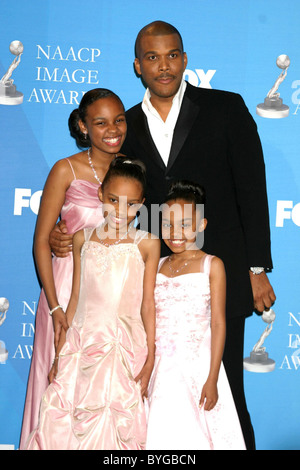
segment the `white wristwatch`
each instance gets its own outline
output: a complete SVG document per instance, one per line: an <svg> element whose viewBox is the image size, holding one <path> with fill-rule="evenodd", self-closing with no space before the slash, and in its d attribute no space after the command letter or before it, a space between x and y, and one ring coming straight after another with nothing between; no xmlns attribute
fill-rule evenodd
<svg viewBox="0 0 300 470"><path fill-rule="evenodd" d="M250 267L250 271L255 275L262 274L260 273L264 272L264 268L262 267Z"/></svg>

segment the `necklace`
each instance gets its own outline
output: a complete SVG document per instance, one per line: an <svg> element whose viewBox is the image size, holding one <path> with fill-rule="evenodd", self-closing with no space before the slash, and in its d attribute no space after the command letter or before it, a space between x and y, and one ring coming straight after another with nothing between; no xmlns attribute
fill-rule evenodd
<svg viewBox="0 0 300 470"><path fill-rule="evenodd" d="M96 180L98 181L99 185L101 185L102 184L98 177L98 176L92 162L90 154L90 147L87 152L88 160L90 166L94 174Z"/></svg>
<svg viewBox="0 0 300 470"><path fill-rule="evenodd" d="M132 223L130 223L127 231L123 236L112 243L108 243L104 242L105 241L101 239L101 235L100 232L103 226L103 225L100 226L96 228L96 233L100 243L105 246L108 247L109 247L112 245L116 245L118 244L127 237L128 234L132 227Z"/></svg>
<svg viewBox="0 0 300 470"><path fill-rule="evenodd" d="M175 270L171 265L171 256L169 256L168 261L168 266L170 271L172 275L171 277L173 277L183 269L195 258L196 254L196 252L193 256L177 269Z"/></svg>

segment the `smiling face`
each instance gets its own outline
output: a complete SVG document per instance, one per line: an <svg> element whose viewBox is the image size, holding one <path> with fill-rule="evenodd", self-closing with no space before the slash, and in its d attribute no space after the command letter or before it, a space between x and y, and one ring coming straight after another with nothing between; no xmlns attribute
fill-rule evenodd
<svg viewBox="0 0 300 470"><path fill-rule="evenodd" d="M137 72L142 78L149 88L151 95L151 101L156 100L169 100L173 98L179 89L183 74L187 64L187 56L182 50L181 40L177 34L157 35L146 34L141 37L139 44L138 56L135 60L135 68Z"/></svg>
<svg viewBox="0 0 300 470"><path fill-rule="evenodd" d="M206 226L206 220L201 216L201 212L199 208L196 208L195 204L182 199L177 199L175 200L169 201L163 206L162 217L162 237L167 246L171 249L173 253L179 254L189 249L197 249L196 244L196 240L198 232L203 231Z"/></svg>
<svg viewBox="0 0 300 470"><path fill-rule="evenodd" d="M106 154L114 154L118 153L125 139L127 128L124 109L122 103L114 96L99 99L88 106L84 122L80 120L79 123L80 128L83 133L88 133L92 147Z"/></svg>
<svg viewBox="0 0 300 470"><path fill-rule="evenodd" d="M140 182L133 178L128 178L120 176L113 176L104 187L99 189L99 197L103 204L103 213L109 228L116 232L123 232L127 230L129 225L134 219L138 210L144 202L143 193L143 188Z"/></svg>

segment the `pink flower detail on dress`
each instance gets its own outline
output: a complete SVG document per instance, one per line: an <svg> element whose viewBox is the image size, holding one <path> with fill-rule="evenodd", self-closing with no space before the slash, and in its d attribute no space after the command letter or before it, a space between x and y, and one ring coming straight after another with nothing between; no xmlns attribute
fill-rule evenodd
<svg viewBox="0 0 300 470"><path fill-rule="evenodd" d="M168 356L168 357L173 356L176 352L176 344L170 338L166 337L160 337L158 341L156 343L156 353L157 355Z"/></svg>

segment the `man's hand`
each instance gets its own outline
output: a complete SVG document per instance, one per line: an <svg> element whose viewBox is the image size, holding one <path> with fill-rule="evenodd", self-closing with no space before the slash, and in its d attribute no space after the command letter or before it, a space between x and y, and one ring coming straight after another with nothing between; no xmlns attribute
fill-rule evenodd
<svg viewBox="0 0 300 470"><path fill-rule="evenodd" d="M265 310L271 308L275 301L276 297L272 287L267 276L265 272L256 275L249 271L250 279L252 288L254 303L254 309L261 313Z"/></svg>
<svg viewBox="0 0 300 470"><path fill-rule="evenodd" d="M54 228L51 232L49 236L49 242L52 252L58 257L67 257L72 250L72 245L73 235L68 233L66 224L64 220L61 220Z"/></svg>

